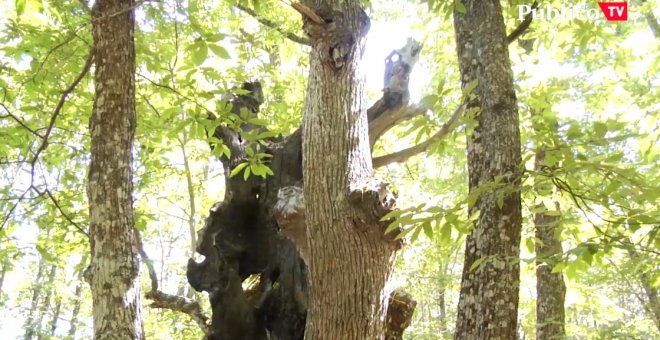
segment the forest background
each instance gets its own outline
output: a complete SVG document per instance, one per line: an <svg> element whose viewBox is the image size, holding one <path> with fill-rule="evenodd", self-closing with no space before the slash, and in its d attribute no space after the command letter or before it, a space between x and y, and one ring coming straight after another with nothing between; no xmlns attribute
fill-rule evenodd
<svg viewBox="0 0 660 340"><path fill-rule="evenodd" d="M607 339L612 338L651 339L659 337L660 315L657 302L660 244L659 230L660 162L659 77L657 1L630 1L628 21L584 20L534 20L523 36L509 46L519 110L523 161L526 169L521 186L523 214L519 331L520 338L536 337L536 246L534 215L540 212L560 219L561 260L553 265L552 273L561 273L566 283L566 333L569 338ZM186 279L186 261L195 254L196 233L210 209L224 194L222 147L209 150L207 111L218 111L222 98L229 98L244 81L260 80L265 100L255 123L285 136L300 126L308 68L308 48L295 39L303 37L298 13L279 1L236 2L232 1L136 1L136 87L137 121L134 187L135 222L154 267L161 291L197 299L210 314L207 300L190 288ZM90 143L88 126L95 91L92 77L83 75L91 42L89 4L84 1L3 0L0 16L0 167L0 333L5 338L90 338L92 330L92 298L82 274L89 261L87 183ZM364 59L370 103L381 97L385 58L413 37L422 43L421 55L410 76L410 100L429 110L393 128L375 146L374 155L383 155L429 141L422 151L376 170L397 194L397 226L402 228L407 243L400 251L391 285L409 292L418 303L412 321L404 336L411 339L451 338L454 332L465 244L474 216L468 216L468 207L475 198L467 192L466 135L475 126L468 116L461 117L445 138L433 138L458 107L462 97L451 14L461 1L430 1L407 2L388 0L368 3L372 23ZM197 339L203 333L186 314L149 306L149 300L143 298L145 337L157 339ZM518 13L522 1L501 2L508 33L520 25ZM237 176L269 176L265 164L255 157ZM538 148L545 143L545 165L552 175L534 166ZM557 6L597 8L596 2L556 2ZM143 270L143 286L151 284ZM552 185L538 189L543 180Z"/></svg>

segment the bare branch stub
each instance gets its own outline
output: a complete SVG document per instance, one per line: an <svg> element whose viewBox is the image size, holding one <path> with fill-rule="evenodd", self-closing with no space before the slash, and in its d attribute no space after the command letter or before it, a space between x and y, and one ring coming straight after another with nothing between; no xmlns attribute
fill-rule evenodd
<svg viewBox="0 0 660 340"><path fill-rule="evenodd" d="M401 105L407 104L410 96L408 87L411 72L419 57L419 54L422 48L421 44L410 37L404 46L391 52L389 56L385 59L385 69L384 80L383 97L376 102L368 111L368 120L370 122Z"/></svg>
<svg viewBox="0 0 660 340"><path fill-rule="evenodd" d="M388 340L398 340L402 339L404 330L410 325L417 302L410 294L400 289L395 289L390 295L388 304L387 325L385 339Z"/></svg>

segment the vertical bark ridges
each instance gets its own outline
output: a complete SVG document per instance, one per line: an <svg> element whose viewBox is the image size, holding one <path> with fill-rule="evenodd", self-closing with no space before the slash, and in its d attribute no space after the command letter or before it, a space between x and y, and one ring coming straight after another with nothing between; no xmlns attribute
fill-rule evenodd
<svg viewBox="0 0 660 340"><path fill-rule="evenodd" d="M468 138L467 154L470 192L474 192L486 183L499 183L496 189L481 194L470 208L470 213L480 213L472 231L467 238L455 336L459 339L517 339L517 316L519 281L519 252L521 228L521 200L518 188L520 179L521 147L518 115L512 75L507 48L505 26L499 1L464 0L466 13L454 12L454 23L460 72L463 88L477 81L473 99L468 102L468 109L477 108L476 120L478 124Z"/></svg>
<svg viewBox="0 0 660 340"><path fill-rule="evenodd" d="M99 0L94 3L92 14L93 52L95 63L95 94L93 110L90 121L91 154L88 189L91 254L91 261L87 271L93 297L94 339L110 339L121 338L144 339L141 310L141 292L139 279L140 259L136 248L134 231L132 150L136 124L135 97L135 76L134 17L132 0Z"/></svg>

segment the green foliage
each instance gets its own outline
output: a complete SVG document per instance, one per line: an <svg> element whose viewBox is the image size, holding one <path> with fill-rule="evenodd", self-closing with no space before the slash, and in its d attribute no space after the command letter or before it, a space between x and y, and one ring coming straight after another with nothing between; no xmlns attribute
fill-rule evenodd
<svg viewBox="0 0 660 340"><path fill-rule="evenodd" d="M527 338L535 336L535 268L533 215L540 212L560 218L558 233L565 251L552 271L568 278L567 329L569 338L657 338L658 332L639 299L645 295L640 279L643 274L654 288L659 284L660 121L658 117L658 43L640 16L657 7L657 0L635 5L628 22L535 20L521 41L508 47L514 71L523 143L523 177L519 190L496 177L468 195L464 136L472 134L480 108L469 109L455 125L453 133L429 147L427 154L377 171L398 193L398 209L383 219L391 222L386 231L408 241L396 262L395 283L404 286L419 301L414 320L405 335L409 339L451 339L460 284L464 241L479 213L468 216L468 209L482 194L502 197L513 190L522 191L524 215L520 325ZM234 168L231 176L270 176L269 155L264 152L264 140L291 133L300 126L308 65L306 48L289 41L281 33L232 8L235 2L185 1L139 2L135 35L137 60L136 91L137 127L135 150L135 221L161 277L163 290L188 294L184 267L192 248L190 227L200 229L207 209L224 195L222 166L214 159L231 156L228 147L207 132L222 124L238 132L242 123L257 127L240 135L255 146L247 149L248 159ZM0 212L0 268L5 275L0 303L7 320L26 319L39 263L56 266L60 273L50 287L69 315L77 300L82 302L78 326L85 338L91 333L91 298L86 288L75 294L88 253L86 185L89 145L88 119L92 109L94 86L90 72L67 97L49 135L47 147L34 159L63 92L81 72L91 46L90 15L83 1L14 0L0 17ZM454 12L467 13L464 1L426 0L417 5L392 1L370 3L375 21L407 22L425 43L416 71L429 76L422 85L414 73L411 82L422 91L418 96L430 112L393 128L374 147L375 156L419 142L433 135L477 84L460 89L451 17ZM200 339L197 326L182 314L145 307L148 338ZM260 79L266 99L258 116L232 113L228 101L242 82ZM279 1L246 1L250 8L285 31L303 36L298 15ZM517 6L525 1L502 2L509 33L518 25ZM534 155L539 145L545 146L545 169L534 170ZM562 2L558 4L593 6L593 2ZM476 270L488 259L480 259L468 270ZM63 337L64 325L56 335Z"/></svg>

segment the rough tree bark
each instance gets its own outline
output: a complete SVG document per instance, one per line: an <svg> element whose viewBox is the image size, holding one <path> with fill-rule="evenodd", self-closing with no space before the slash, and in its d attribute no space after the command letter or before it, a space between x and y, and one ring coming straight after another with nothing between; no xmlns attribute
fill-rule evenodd
<svg viewBox="0 0 660 340"><path fill-rule="evenodd" d="M478 109L475 118L478 124L468 138L468 147L467 151L470 193L479 195L469 213L480 213L467 239L455 334L456 339L516 339L519 283L519 253L521 226L521 204L519 186L521 159L519 121L501 6L497 0L463 0L467 13L454 12L454 24L459 65L463 87L477 81L474 97L469 99L467 108ZM480 192L485 184L495 183L496 189Z"/></svg>
<svg viewBox="0 0 660 340"><path fill-rule="evenodd" d="M213 207L198 238L197 252L205 257L202 262L188 261L187 279L195 290L209 292L213 315L208 339L303 339L309 305L308 270L302 256L318 255L317 282L322 280L314 294L336 294L331 301L316 300L316 316L309 321L316 334L311 338L374 338L401 339L402 332L409 324L416 304L410 295L400 292L380 295L389 272L390 258L396 245L383 237L383 226L378 218L392 208L393 200L384 194L384 184L373 180L370 189L366 179L371 172L367 130L373 141L397 123L424 112L408 104L408 78L421 46L412 40L404 47L393 52L386 60L385 90L382 98L365 113L360 84L353 71L360 53L357 46L365 32L366 15L354 5L346 4L334 17L313 22L307 16L306 30L311 30L310 39L318 39L311 73L319 72L310 87L307 113L331 115L321 126L325 131L315 131L319 116L307 122L308 134L323 146L308 146L308 176L317 177L311 187L303 189L302 128L285 138L270 138L265 146L245 138L245 133L258 128L245 123L236 128L220 125L212 134L231 150L231 158L222 157L226 181L225 199ZM275 174L264 179L253 175L244 181L242 173L231 178L230 172L247 159L247 148L272 155L269 166ZM337 203L328 220L317 212L311 213L323 222L314 229L315 239L308 244L304 190L313 190L311 202L321 202L324 210ZM247 83L242 86L252 94L236 96L231 102L232 113L239 113L242 109L257 115L262 99L260 83ZM245 290L240 286L252 275L259 276L259 283ZM330 29L343 35L328 32L327 41L315 34ZM338 184L344 189L332 188L333 195L325 198L326 189ZM310 251L311 247L321 248L331 244L337 252L324 249ZM349 170L348 160L360 161L354 170ZM334 315L323 322L318 321L326 311ZM326 56L322 48L342 49ZM302 8L313 16L324 11ZM322 246L320 232L329 237ZM327 156L333 163L316 158ZM331 91L323 86L342 87ZM329 156L340 148L342 154ZM387 318L383 313L388 300ZM319 108L328 108L327 112L319 112ZM339 235L339 230L345 230L346 235ZM322 260L320 255L332 257Z"/></svg>
<svg viewBox="0 0 660 340"><path fill-rule="evenodd" d="M91 145L91 157L88 188L91 260L85 276L91 287L93 302L94 338L99 339L143 339L143 334L140 297L139 269L140 265L139 255L135 247L134 214L132 203L132 149L136 123L135 102L135 54L133 33L135 20L133 11L134 0L99 0L94 3L92 14L93 54L95 62L95 99L90 123Z"/></svg>
<svg viewBox="0 0 660 340"><path fill-rule="evenodd" d="M388 293L384 290L390 275L397 244L383 236L381 204L385 196L378 191L385 185L376 181L371 182L372 168L368 133L367 110L363 75L359 65L364 51L366 35L371 24L359 1L336 1L330 0L308 5L320 16L321 21L309 16L305 17L304 30L310 38L312 48L303 122L303 166L306 236L307 254L302 253L309 268L309 300L305 339L376 339L384 336Z"/></svg>

